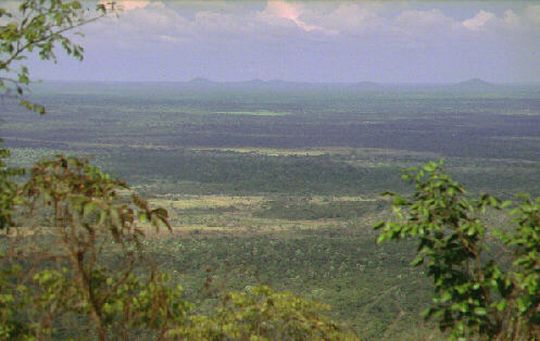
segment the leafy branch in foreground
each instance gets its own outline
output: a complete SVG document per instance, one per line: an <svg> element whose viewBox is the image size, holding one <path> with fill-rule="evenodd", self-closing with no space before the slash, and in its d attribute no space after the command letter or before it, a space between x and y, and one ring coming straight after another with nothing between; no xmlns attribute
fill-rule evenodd
<svg viewBox="0 0 540 341"><path fill-rule="evenodd" d="M244 294L231 294L235 309L221 309L213 316L190 315L192 304L183 299L181 287L170 285L166 277L152 261L143 256L141 240L149 227L169 226L166 209L152 207L142 198L129 192L127 185L110 177L84 160L61 156L35 164L30 171L29 180L21 187L12 178L21 171L8 168L4 161L10 152L0 148L0 229L4 234L0 240L0 339L101 339L211 339L215 340L262 339L285 333L292 339L335 339L342 331L337 325L318 314L318 306L293 295L276 293L267 288L261 288L256 300L238 301ZM49 0L23 0L16 14L0 7L0 93L17 98L22 106L42 114L46 112L43 106L29 102L23 97L26 86L30 83L29 70L21 62L34 52L42 59L56 61L55 49L58 45L69 55L82 60L83 48L64 35L68 31L103 17L109 10L101 2L91 16L79 1ZM247 324L237 319L238 314L254 315L258 319ZM287 325L280 325L284 317L291 319ZM114 2L109 2L110 9L114 12ZM271 330L265 329L265 325L272 326Z"/></svg>
<svg viewBox="0 0 540 341"><path fill-rule="evenodd" d="M65 33L81 26L97 20L106 15L110 8L104 4L97 4L95 12L84 8L80 1L51 0L47 1L41 0L25 0L20 3L17 12L13 13L4 8L0 8L0 91L5 95L14 96L19 99L20 104L29 109L41 114L45 114L45 108L41 105L30 102L23 98L25 87L31 82L28 68L20 63L33 53L37 53L40 59L56 61L55 47L59 46L68 54L79 60L83 59L83 47L71 40Z"/></svg>
<svg viewBox="0 0 540 341"><path fill-rule="evenodd" d="M39 338L56 336L57 321L65 318L78 320L77 326L69 329L73 332L89 329L95 331L95 338L104 339L114 330L115 335L127 335L141 325L157 334L162 334L184 317L187 305L177 300L181 293L180 289L169 289L164 285L165 277L153 267L146 267L140 249L140 239L144 236L143 224L157 228L163 225L168 226L166 211L160 208L151 209L146 201L135 195L122 197L119 193L128 189L126 185L110 177L84 160L60 156L55 159L35 164L31 170L29 179L19 191L20 201L25 203L18 211L27 214L29 223L39 217L39 226L13 228L13 234L7 236L6 246L8 251L2 258L6 269L11 269L12 277L4 278L1 293L8 298L4 306L0 307L4 337L26 336ZM137 276L135 270L138 266L139 270L146 268L143 276ZM17 314L10 312L13 307L17 307ZM29 321L32 323L20 325L21 321Z"/></svg>
<svg viewBox="0 0 540 341"><path fill-rule="evenodd" d="M25 171L22 169L7 167L5 160L10 156L10 151L6 149L0 148L0 230L6 229L12 225L13 219L12 217L15 203L16 205L17 198L17 186L12 179L15 176L22 175Z"/></svg>
<svg viewBox="0 0 540 341"><path fill-rule="evenodd" d="M166 276L143 252L141 242L149 228L170 227L167 220L167 211L161 208L152 208L147 201L130 192L124 183L111 178L87 161L71 157L58 156L33 165L28 180L18 189L19 203L16 208L19 217L27 217L18 227L13 227L0 244L4 251L0 259L0 339L61 339L78 338L83 335L97 339L179 339L202 340L287 339L296 340L313 339L318 340L355 339L354 335L345 331L337 324L321 315L326 307L288 293L273 292L269 287L256 287L244 293L226 293L221 305L207 317L193 313L194 304L184 299L182 288L170 284Z"/></svg>
<svg viewBox="0 0 540 341"><path fill-rule="evenodd" d="M99 19L115 10L113 1L106 4L101 2L95 6L95 10L85 9L80 1L72 0L22 0L15 11L11 11L6 7L0 7L0 96L16 97L22 106L41 114L45 114L45 109L42 105L31 102L24 98L25 89L30 83L29 69L22 62L35 52L42 60L52 60L56 62L55 49L59 46L68 54L79 60L83 59L83 47L71 40L67 35L69 31ZM9 227L12 222L12 213L16 198L15 191L16 186L12 177L23 174L23 170L6 167L5 161L10 155L9 150L0 147L0 230Z"/></svg>
<svg viewBox="0 0 540 341"><path fill-rule="evenodd" d="M514 204L509 201L504 202L487 194L472 200L461 185L443 171L443 163L430 162L420 168L411 168L403 175L403 179L415 185L415 191L410 197L404 197L390 192L397 220L378 223L374 228L382 230L377 242L413 238L418 241L417 254L413 262L413 266L425 266L434 286L433 304L426 312L426 318L437 318L441 330L451 330L451 338L476 337L494 339L515 340L540 338L540 199L523 201L509 212L504 211ZM513 266L507 266L504 259L490 258L487 252L494 236L481 218L487 209L500 210L514 216L517 226L511 234L503 234L502 241L514 254L508 262Z"/></svg>

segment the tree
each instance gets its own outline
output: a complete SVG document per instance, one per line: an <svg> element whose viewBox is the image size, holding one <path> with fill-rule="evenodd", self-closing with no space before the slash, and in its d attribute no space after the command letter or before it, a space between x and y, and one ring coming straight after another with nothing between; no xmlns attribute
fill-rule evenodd
<svg viewBox="0 0 540 341"><path fill-rule="evenodd" d="M28 101L24 97L25 88L30 84L30 76L28 68L22 63L32 53L37 53L41 59L56 61L55 49L59 46L68 54L82 61L84 51L82 47L71 40L65 33L83 25L99 19L114 9L114 3L97 5L95 11L83 7L79 1L49 0L25 0L20 3L16 12L12 12L5 8L0 8L0 95L17 98L22 106L41 114L45 114L45 109L42 105ZM20 175L23 171L19 169L8 169L4 160L10 156L9 150L0 147L0 230L10 226L13 207L15 200L15 185L11 180L11 176Z"/></svg>
<svg viewBox="0 0 540 341"><path fill-rule="evenodd" d="M22 105L41 114L45 114L45 108L39 104L31 103L23 98L25 88L30 82L30 76L28 68L19 62L28 58L28 54L35 53L43 60L49 60L56 61L55 49L59 46L68 54L79 60L83 59L83 47L73 42L65 33L76 28L97 20L104 16L114 8L114 3L109 3L109 8L103 3L97 4L95 12L83 7L80 1L48 0L24 0L18 7L18 11L13 13L4 8L0 8L0 20L5 23L0 27L0 91L6 95L10 95L18 97Z"/></svg>
<svg viewBox="0 0 540 341"><path fill-rule="evenodd" d="M141 224L146 223L153 227L168 226L166 210L159 208L152 209L145 200L134 194L120 198L119 192L128 188L125 184L110 177L86 161L60 156L54 159L40 162L32 167L28 181L20 188L19 196L23 204L18 207L25 210L29 218L24 227L17 228L18 236L9 237L7 250L1 259L3 269L9 270L0 281L1 296L0 303L0 336L7 338L56 338L88 332L102 341L112 334L128 337L140 327L146 332L161 335L174 326L182 325L188 306L180 297L181 289L168 287L165 283L166 277L154 267L145 263L140 242L144 235ZM65 318L78 323L60 324L56 322ZM31 221L37 218L40 226L28 227ZM69 327L69 332L59 333L59 327ZM135 268L146 275L136 276Z"/></svg>
<svg viewBox="0 0 540 341"><path fill-rule="evenodd" d="M374 227L381 230L378 242L414 238L418 244L413 266L426 266L428 276L432 279L434 290L432 305L425 313L426 318L437 318L441 330L450 330L452 338L460 339L466 337L506 340L535 340L540 338L540 198L534 199L526 198L517 203L501 200L489 195L483 195L478 198L470 198L461 184L453 180L443 169L443 163L430 162L420 168L412 168L406 171L403 178L415 185L414 193L407 197L389 193L393 198L393 207L398 219L379 223ZM495 211L501 211L513 217L515 222L510 232L501 232L487 226L481 216ZM496 245L496 236L509 252L503 257L490 256L488 249Z"/></svg>
<svg viewBox="0 0 540 341"><path fill-rule="evenodd" d="M144 253L141 241L149 228L170 228L164 208L152 208L148 202L129 189L128 185L111 177L85 160L60 155L50 160L43 160L33 165L24 184L20 185L11 179L22 171L7 168L2 158L9 156L5 148L0 155L0 228L6 231L0 246L0 339L77 339L82 337L93 339L202 339L225 340L264 339L282 336L293 340L316 339L355 339L354 335L346 332L337 324L321 315L323 306L288 293L277 293L266 287L255 287L251 292L226 294L220 308L207 317L192 312L193 305L184 299L182 289L168 282L167 277ZM69 54L82 60L83 48L70 41L65 32L103 16L107 11L104 5L98 5L97 15L89 17L78 1L46 0L25 0L19 7L19 16L0 8L0 19L8 19L0 29L0 89L9 96L12 89L23 106L43 114L46 108L24 100L24 86L29 85L29 70L23 66L13 70L12 65L26 58L27 54L36 50L42 59L55 59L54 48L57 43Z"/></svg>

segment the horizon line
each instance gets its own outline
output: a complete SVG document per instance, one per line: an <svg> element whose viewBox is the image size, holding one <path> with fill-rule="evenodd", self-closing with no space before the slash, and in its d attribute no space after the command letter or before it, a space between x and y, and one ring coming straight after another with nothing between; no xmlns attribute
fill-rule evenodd
<svg viewBox="0 0 540 341"><path fill-rule="evenodd" d="M493 82L484 80L480 78L474 77L459 81L437 82L388 82L364 80L354 81L303 81L293 80L273 79L265 80L256 78L244 80L213 80L202 77L195 77L188 80L100 80L58 79L42 79L31 82L31 84L60 83L147 83L189 83L193 84L198 82L203 83L227 84L255 82L260 83L291 83L317 85L356 85L361 84L384 85L429 85L434 86L455 85L473 82L478 82L484 85L540 85L540 80L536 81Z"/></svg>

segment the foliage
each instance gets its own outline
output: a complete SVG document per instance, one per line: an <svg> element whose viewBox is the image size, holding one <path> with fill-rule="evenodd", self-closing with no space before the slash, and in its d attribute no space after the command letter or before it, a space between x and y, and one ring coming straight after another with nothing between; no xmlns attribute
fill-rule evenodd
<svg viewBox="0 0 540 341"><path fill-rule="evenodd" d="M30 102L22 97L24 93L24 87L30 83L29 69L19 62L27 59L29 54L37 53L40 59L56 61L55 49L58 45L68 54L79 60L83 58L83 48L71 40L65 33L70 30L96 20L107 13L107 7L103 4L97 5L95 14L89 14L89 10L84 8L80 1L50 0L25 0L20 3L17 12L13 13L4 8L0 8L0 69L0 90L4 93L12 93L20 99L20 104L31 110L44 114L46 109L41 105ZM14 63L18 68L13 67Z"/></svg>
<svg viewBox="0 0 540 341"><path fill-rule="evenodd" d="M4 160L10 156L10 151L6 149L0 148L0 230L8 228L12 223L13 207L17 201L16 190L17 187L12 178L12 177L24 174L23 169L7 167Z"/></svg>
<svg viewBox="0 0 540 341"><path fill-rule="evenodd" d="M259 286L255 287L247 287L243 292L232 292L225 295L215 315L209 318L204 316L197 316L193 318L193 327L188 329L183 335L189 338L208 340L336 340L354 340L358 338L353 334L342 330L342 328L334 322L321 316L322 311L328 310L327 306L306 300L288 292L276 292L267 286Z"/></svg>
<svg viewBox="0 0 540 341"><path fill-rule="evenodd" d="M8 300L15 300L14 305L6 305L4 324L6 337L14 337L21 334L41 338L54 335L55 328L54 321L63 316L77 315L79 326L89 325L101 340L112 332L122 335L140 325L162 335L170 326L171 321L177 322L185 315L186 305L179 298L182 291L169 289L164 284L165 277L150 266L145 277L136 276L135 269L143 261L140 251L140 239L143 235L141 224L146 223L157 228L163 225L168 226L166 211L160 208L151 209L146 201L134 194L129 198L120 198L118 192L127 189L124 183L111 179L87 161L59 156L55 159L35 164L31 170L29 179L22 187L20 193L28 214L33 217L38 214L48 219L39 221L46 227L34 227L30 232L49 239L44 248L25 240L29 237L15 238L8 243L10 252L2 258L6 265L12 264L14 275L20 268L31 277L19 276L3 278L4 284L2 290ZM108 249L114 251L115 261L111 262L103 254ZM29 330L22 330L18 325L22 321L31 321ZM14 320L9 310L14 306L20 306ZM16 228L20 233L24 228Z"/></svg>
<svg viewBox="0 0 540 341"><path fill-rule="evenodd" d="M291 295L274 293L267 287L260 294L271 296L266 302L269 308L274 300L279 303L275 309L263 309L262 320L247 326L236 319L236 311L222 310L214 317L188 317L190 304L183 299L181 287L169 287L167 279L141 252L144 228L165 226L170 229L167 211L162 208L151 208L147 201L135 194L130 195L126 184L112 178L85 160L62 156L35 163L25 184L19 188L11 178L16 172L5 167L3 159L10 154L2 149L0 156L0 228L15 225L13 213L28 217L23 226L7 232L2 246L7 250L0 258L0 339L48 339L89 337L98 339L163 338L179 337L199 339L212 334L197 322L205 320L208 327L224 330L225 334L211 336L216 339L239 339L270 335L260 330L263 323L274 321L274 333L283 332L302 340L311 335L326 339L341 333L337 325L319 316L318 306ZM63 34L67 31L106 15L105 5L98 5L98 16L89 19L79 1L46 0L26 0L19 5L19 18L1 7L0 19L4 25L0 26L0 72L8 75L0 79L0 90L7 95L14 89L21 105L43 114L46 108L23 99L24 87L30 82L28 69L23 65L16 72L11 68L36 50L41 59L55 59L54 47L58 44L70 55L82 60L83 49ZM242 296L231 294L235 308L251 311L259 308L257 302L239 300ZM278 325L290 317L298 318L302 324ZM46 239L38 244L32 237ZM30 229L30 220L38 224Z"/></svg>
<svg viewBox="0 0 540 341"><path fill-rule="evenodd" d="M263 283L277 290L289 290L301 296L328 304L332 307L331 316L349 326L363 339L375 340L402 339L414 332L425 335L439 332L430 324L425 324L418 316L422 306L429 303L430 286L417 269L406 267L406 259L411 256L410 243L380 247L373 243L374 233L369 232L369 215L353 221L341 222L324 221L290 222L292 226L283 226L284 220L242 221L235 227L216 230L203 227L190 233L184 228L192 224L182 225L175 224L178 232L165 238L150 238L144 241L146 250L160 265L161 269L171 274L171 281L182 283L187 298L205 313L207 308L217 306L216 293L232 290L242 290L256 283ZM233 212L216 226L224 226L240 212ZM175 214L173 207L170 211L173 222ZM225 214L215 212L216 218ZM248 225L252 230L244 229ZM209 277L211 281L207 287Z"/></svg>
<svg viewBox="0 0 540 341"><path fill-rule="evenodd" d="M262 338L325 339L355 338L318 313L326 308L290 294L271 291L268 287L257 287L225 295L219 309L206 315L192 315L193 304L185 300L182 288L170 285L167 277L142 252L143 231L149 227L168 226L168 213L161 208L153 209L138 195L130 195L129 188L81 159L60 157L34 165L25 185L19 188L11 178L20 173L0 163L0 227L12 226L23 213L29 218L3 237L0 278L0 339L121 338L258 339ZM513 253L513 266L510 270L486 256L488 232L479 214L485 208L504 209L500 200L487 196L474 200L467 199L462 186L440 172L438 166L432 164L413 175L419 195L410 199L396 197L395 205L403 209L404 224L388 223L381 239L398 239L413 235L420 238L418 263L426 261L429 275L435 279L436 297L430 315L439 317L442 328L452 328L455 336L484 334L490 337L526 338L538 335L538 208L539 200L524 200L514 211L518 226L515 232L504 236L503 240ZM430 129L432 136L424 139L426 130L413 125L430 120L406 120L394 125L394 112L406 116L417 111L404 104L401 93L391 106L391 121L383 124L357 124L358 98L355 92L324 103L332 116L316 115L317 119L309 121L306 114L318 114L320 102L304 94L299 101L285 101L274 93L268 102L248 98L239 108L229 107L222 99L235 97L225 92L205 102L207 111L248 112L290 112L290 117L261 117L218 115L203 119L216 123L212 132L192 115L178 115L176 107L166 109L181 120L179 124L187 134L182 134L167 119L136 121L130 115L131 128L148 135L149 129L160 129L158 145L180 142L187 146L226 144L232 146L269 144L274 147L325 145L378 146L427 151L442 150L447 153L462 153L462 145L455 143L432 143L434 137L467 143L465 156L486 152L471 136L486 137L461 129ZM210 153L203 164L173 161L168 150L156 162L146 159L146 173L159 176L164 168L188 174L188 180L210 183L217 179L230 188L274 191L278 182L281 190L296 191L308 187L317 192L334 191L336 183L349 191L355 187L365 190L366 176L376 174L371 179L387 181L392 169L373 171L371 166L357 167L363 160L352 154L338 157L336 165L327 155L313 157L283 156L278 159L258 156L234 156L236 161L221 160L222 153ZM76 58L82 59L83 49L63 34L69 30L104 15L105 7L99 5L97 17L89 17L78 1L46 0L24 0L19 7L20 17L0 9L0 89L4 94L13 95L28 108L44 114L44 107L27 101L23 96L25 86L29 84L29 70L19 63L30 53L37 52L42 59L55 59L54 48L58 45ZM265 247L272 252L292 255L272 271L290 274L292 265L310 271L310 277L322 271L327 280L351 270L352 256L344 254L341 240L329 245L311 243L306 250L301 240L283 242L286 248L263 245L239 245L240 258L268 262L266 257L254 257ZM291 216L307 207L314 217L335 216L331 206L303 205L289 206ZM466 110L473 106L480 112L500 103L458 99ZM381 120L380 110L376 107L365 107L364 118ZM99 134L117 133L118 125L99 123ZM401 129L398 140L381 138L393 126ZM273 203L264 214L274 215L281 211L280 203ZM453 112L457 104L443 98L437 102ZM352 207L337 215L348 216L363 212ZM314 259L327 264L327 268L310 269ZM520 155L534 155L534 147L519 149ZM522 107L521 102L510 103L505 96L505 108ZM516 149L507 147L502 155L515 157ZM501 151L490 144L487 151L497 157ZM420 104L423 115L431 115L431 109ZM181 104L204 102L188 97ZM274 106L261 110L261 101ZM95 97L85 95L85 100L96 102ZM193 264L203 263L200 259L188 259ZM226 241L228 254L233 242ZM421 131L421 140L412 134ZM273 165L273 172L263 171ZM379 303L376 298L369 306Z"/></svg>
<svg viewBox="0 0 540 341"><path fill-rule="evenodd" d="M67 37L66 32L104 16L108 10L107 6L103 4L97 5L95 14L89 14L90 10L84 9L80 1L52 0L48 1L40 0L24 0L18 6L17 11L13 12L4 7L0 7L0 92L5 96L13 95L19 99L19 103L28 109L44 114L46 108L39 104L30 102L24 98L24 87L30 85L29 69L20 62L28 58L29 54L36 52L41 59L56 61L55 49L59 44L65 52L82 61L84 49ZM23 170L9 169L5 166L4 161L11 153L7 150L0 147L0 229L7 227L11 222L11 212L15 197L15 185L10 177L21 174Z"/></svg>
<svg viewBox="0 0 540 341"><path fill-rule="evenodd" d="M502 210L513 204L509 201L503 202L489 195L483 195L477 199L470 199L466 194L464 187L445 173L441 163L429 162L420 169L410 168L402 178L415 184L415 192L408 198L390 193L398 220L378 223L374 228L383 229L377 241L395 240L414 238L418 240L417 255L413 261L414 266L426 265L427 275L432 278L434 289L433 304L426 312L426 318L436 317L442 330L450 329L452 337L480 336L491 338L518 339L539 337L540 270L538 253L540 241L537 237L540 230L540 200L522 202L513 212L517 217L518 226L513 233L503 238L504 243L514 250L513 267L506 269L503 259L488 257L489 229L481 218L488 208Z"/></svg>
<svg viewBox="0 0 540 341"><path fill-rule="evenodd" d="M170 287L168 280L141 251L144 228L168 226L167 213L163 208L151 208L145 200L134 194L129 197L126 184L111 178L86 161L70 157L59 156L54 159L40 162L34 165L20 193L27 214L34 218L37 214L48 219L39 221L40 225L31 229L15 228L17 235L9 236L8 250L2 258L3 272L0 278L0 321L3 327L0 331L3 338L33 338L42 339L76 337L86 333L102 340L112 337L126 339L139 335L157 339L183 337L190 339L241 339L254 336L273 338L280 335L298 339L313 338L330 339L349 334L321 314L326 308L287 293L274 292L265 286L247 294L230 293L221 308L207 316L191 314L192 304L184 299L182 287ZM37 243L23 232L33 233L38 238L46 238L47 243Z"/></svg>
<svg viewBox="0 0 540 341"><path fill-rule="evenodd" d="M512 305L514 309L517 309L517 314L512 316L519 316L519 320L514 323L523 323L525 327L531 329L536 338L540 338L540 198L533 199L526 197L512 212L517 222L518 226L516 230L513 234L502 236L504 243L513 248L513 267L509 275L515 287L514 292L507 304ZM511 335L520 335L520 330L515 330L522 326L518 324L515 328L511 329Z"/></svg>

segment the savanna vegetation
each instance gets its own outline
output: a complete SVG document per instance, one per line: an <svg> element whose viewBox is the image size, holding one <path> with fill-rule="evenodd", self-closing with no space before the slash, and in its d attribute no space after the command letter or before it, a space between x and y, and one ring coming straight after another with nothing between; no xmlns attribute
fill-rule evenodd
<svg viewBox="0 0 540 341"><path fill-rule="evenodd" d="M275 82L216 83L203 81L173 84L137 83L34 84L28 96L29 70L18 66L33 48L44 59L54 59L55 45L82 59L83 48L73 44L63 33L115 10L108 6L88 10L77 1L25 0L14 14L2 9L0 69L3 93L1 134L7 147L2 152L0 206L2 269L0 276L0 337L4 339L329 339L485 339L520 340L539 339L540 279L540 203L534 196L540 194L540 89L536 86L504 86L470 90L452 86L435 87L358 85L322 85ZM47 115L30 115L21 106ZM407 171L401 180L401 169L426 164ZM528 192L532 196L515 198L518 192ZM426 163L444 157L446 163ZM381 195L385 191L404 194Z"/></svg>

